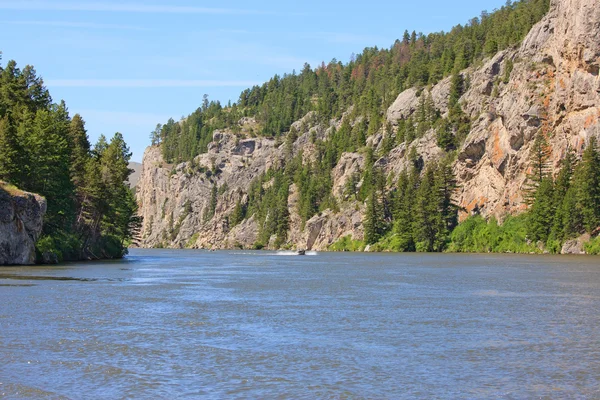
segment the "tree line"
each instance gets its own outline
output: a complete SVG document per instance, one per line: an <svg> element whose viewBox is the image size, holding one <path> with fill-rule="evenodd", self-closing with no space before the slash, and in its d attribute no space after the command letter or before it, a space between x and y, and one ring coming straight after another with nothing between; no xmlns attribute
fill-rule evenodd
<svg viewBox="0 0 600 400"><path fill-rule="evenodd" d="M366 127L364 134L368 137L385 126L384 113L400 92L411 87L423 88L436 83L445 77L454 75L453 86L459 91L464 82L458 73L485 57L519 43L530 30L549 10L549 0L523 0L514 2L509 1L501 8L490 13L486 12L462 25L457 25L448 32L425 34L407 31L388 49L373 47L365 49L346 63L333 59L314 68L306 63L301 71L274 77L264 84L244 90L236 103L223 106L217 101L209 101L205 94L202 106L189 116L179 121L169 120L166 124L158 126L151 136L153 144L161 144L166 162L188 161L197 155L205 152L215 129L229 128L235 132L242 131L239 122L242 117L254 118L256 123L247 134L276 137L289 134L291 125L311 111L315 111L320 121L326 122L333 118L339 118L352 106L352 119L364 119ZM454 147L468 129L467 123L457 108L451 107L452 115L438 127L440 146L447 148ZM406 137L408 142L412 134L410 130ZM421 129L425 128L421 121Z"/></svg>
<svg viewBox="0 0 600 400"><path fill-rule="evenodd" d="M509 217L501 225L494 217L487 221L476 215L461 223L452 235L452 243L450 247L451 251L480 252L535 252L548 251L554 253L559 253L564 242L586 233L597 235L600 227L600 152L596 138L592 136L579 160L572 149L568 149L558 173L554 176L550 173L549 159L551 152L544 133L540 132L536 137L531 152L531 170L525 190L526 202L530 204L528 211L516 217ZM587 251L599 254L598 238L589 245L598 247Z"/></svg>
<svg viewBox="0 0 600 400"><path fill-rule="evenodd" d="M117 133L109 140L102 135L94 146L90 144L83 118L77 114L71 117L64 101L53 103L50 94L32 66L19 69L15 61L9 61L5 67L0 66L0 179L23 190L40 194L47 199L47 212L44 218L42 235L37 245L38 261L51 262L92 258L114 258L123 256L133 228L132 217L137 209L133 195L126 183L131 172L128 167L131 154L121 134Z"/></svg>

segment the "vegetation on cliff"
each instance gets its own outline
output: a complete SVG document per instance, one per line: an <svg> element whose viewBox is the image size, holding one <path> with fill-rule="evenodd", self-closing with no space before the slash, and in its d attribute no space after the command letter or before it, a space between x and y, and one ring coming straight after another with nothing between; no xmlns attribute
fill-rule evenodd
<svg viewBox="0 0 600 400"><path fill-rule="evenodd" d="M0 66L0 179L27 191L40 194L47 199L48 207L44 220L42 236L37 243L39 261L51 262L87 258L112 258L124 256L125 242L130 238L131 220L136 208L134 197L125 183L130 173L128 166L131 154L120 133L116 133L109 141L102 135L94 147L90 145L83 120L79 115L70 116L64 102L54 104L42 80L31 65L19 70L15 61L9 61L4 68Z"/></svg>
<svg viewBox="0 0 600 400"><path fill-rule="evenodd" d="M544 151L545 141L540 133L535 145L540 151L532 164L539 168L534 168L530 180L530 194L531 207L527 212L515 217L508 217L501 226L494 218L487 222L479 216L474 216L461 223L452 234L452 242L448 250L460 252L539 252L546 251L557 253L561 251L561 244L586 232L592 235L600 226L600 154L596 140L593 136L578 163L573 153L569 151L562 161L562 168L555 179L547 171L547 151ZM597 239L588 245L587 253L598 253Z"/></svg>
<svg viewBox="0 0 600 400"><path fill-rule="evenodd" d="M551 99L533 83L529 83L516 111L493 99L509 94L525 81L540 80L540 87L550 87L557 65L551 56L535 61L546 68L538 71L525 50L499 51L517 45L550 8L547 0L508 2L504 7L445 33L425 35L407 33L389 49L367 48L346 64L333 60L314 69L307 64L299 74L284 75L244 91L237 102L226 107L205 97L202 106L187 118L157 126L151 136L153 145L160 145L163 159L169 163L187 162L192 167L208 153L212 156L228 151L246 166L245 158L265 144L276 149L265 165L256 165L253 184L236 186L236 193L213 199L225 203L204 208L203 213L225 237L235 225L246 223L259 233L244 243L273 248L318 240L320 248L336 250L362 249L404 251L496 251L523 252L560 251L562 243L585 232L594 233L599 223L598 180L594 163L595 142L577 142L578 151L587 146L583 159L577 164L575 154L568 155L560 175L550 174L557 166L548 166L547 137L558 145L546 114ZM453 170L464 185L460 200L470 218L458 226L459 207L452 201L457 185ZM521 209L522 189L530 210L519 216L505 218L503 223L477 215L503 215ZM499 200L495 190L507 181L519 187ZM486 175L477 185L490 185L466 188L469 180L478 173ZM486 131L492 123L497 142L491 150ZM465 200L464 190L490 189ZM522 126L511 122L516 114L525 115ZM216 193L220 177L210 179ZM197 245L214 245L207 237ZM489 166L483 165L490 153L494 153ZM221 158L224 169L231 159ZM211 144L214 130L221 130ZM211 221L216 208L218 221ZM333 245L326 238L339 238ZM529 182L520 186L527 173ZM362 225L354 216L363 215ZM300 239L299 229L308 233ZM485 108L473 107L481 101ZM494 206L479 210L491 202Z"/></svg>
<svg viewBox="0 0 600 400"><path fill-rule="evenodd" d="M189 161L195 156L206 151L215 129L229 128L241 134L239 120L244 117L255 117L257 124L248 134L274 137L289 134L291 125L311 111L315 111L320 120L327 121L332 118L339 118L352 106L353 117L364 116L364 122L352 133L348 145L360 147L366 138L385 126L383 115L401 91L411 87L422 88L436 83L447 76L454 75L450 107L452 111L447 120L439 122L440 145L445 148L453 148L456 135L464 137L466 121L461 116L460 107L455 107L464 85L468 85L457 73L477 62L521 41L535 23L547 13L550 0L523 0L509 3L492 13L483 12L479 18L474 18L464 25L457 25L448 32L432 33L428 35L405 31L401 40L397 40L389 49L367 48L346 64L334 59L315 68L306 64L300 73L287 74L282 77L276 75L267 83L243 91L237 103L223 107L218 101L210 102L206 95L201 107L179 123L172 119L163 125L159 125L151 135L152 144L162 144L163 156L167 162ZM424 133L438 118L423 111L418 119L405 121L405 128L395 139L401 143Z"/></svg>

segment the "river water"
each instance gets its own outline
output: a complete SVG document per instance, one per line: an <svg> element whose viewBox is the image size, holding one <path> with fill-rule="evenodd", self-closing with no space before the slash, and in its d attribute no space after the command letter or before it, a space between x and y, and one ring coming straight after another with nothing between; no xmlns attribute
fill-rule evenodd
<svg viewBox="0 0 600 400"><path fill-rule="evenodd" d="M600 258L572 257L489 255L421 255L322 253L302 257L264 252L224 252L153 250L135 250L123 261L67 264L59 267L0 267L0 397L60 399L177 398L426 398L600 398Z"/></svg>

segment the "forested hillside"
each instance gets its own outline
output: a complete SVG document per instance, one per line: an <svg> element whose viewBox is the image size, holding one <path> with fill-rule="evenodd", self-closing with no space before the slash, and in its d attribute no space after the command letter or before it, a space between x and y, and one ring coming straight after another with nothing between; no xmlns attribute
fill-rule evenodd
<svg viewBox="0 0 600 400"><path fill-rule="evenodd" d="M117 133L108 141L103 135L94 146L90 145L84 121L80 115L70 116L65 102L54 103L42 80L31 65L19 70L15 61L9 61L4 67L0 66L0 179L23 190L40 194L47 199L47 211L43 223L43 233L37 244L38 260L46 262L92 258L113 258L123 256L126 250L125 245L130 237L132 217L136 210L136 204L132 194L125 183L130 173L128 164L131 154L121 134Z"/></svg>
<svg viewBox="0 0 600 400"><path fill-rule="evenodd" d="M336 60L313 68L306 64L302 71L274 77L267 83L243 91L236 103L224 106L205 97L202 106L186 118L157 126L151 135L152 146L146 154L139 197L145 219L143 233L146 246L297 247L343 250L369 249L403 251L514 251L523 252L560 251L564 243L585 233L596 235L600 205L600 171L595 128L599 113L595 89L599 54L594 39L600 17L591 0L524 0L513 2L445 32L423 35L406 31L389 49L368 48L345 64Z"/></svg>
<svg viewBox="0 0 600 400"><path fill-rule="evenodd" d="M229 128L241 134L238 121L243 117L255 117L257 124L249 134L273 137L288 134L292 123L314 110L321 121L339 118L352 107L351 117L365 116L364 123L352 133L344 132L343 138L348 143L337 143L339 152L364 145L365 139L385 126L384 113L401 91L413 87L421 88L435 84L445 77L455 73L456 79L451 99L457 101L468 82L462 82L458 73L477 62L521 41L531 28L548 10L549 0L521 0L504 6L492 13L483 12L479 18L474 18L464 25L457 25L448 33L443 32L426 35L405 31L401 40L397 40L389 49L367 48L346 64L334 59L314 68L307 64L300 72L273 77L269 82L243 91L235 104L224 107L218 102L209 102L206 96L200 108L179 123L171 119L152 133L152 144L162 144L163 155L168 162L188 161L198 154L205 153L215 129ZM423 98L425 103L417 118L409 120L394 140L398 143L409 142L416 136L421 135L432 125L440 124L441 135L464 134L469 129L462 126L459 109L445 121L439 121L439 115L429 113L427 99ZM443 137L442 141L445 147L453 147L452 138Z"/></svg>

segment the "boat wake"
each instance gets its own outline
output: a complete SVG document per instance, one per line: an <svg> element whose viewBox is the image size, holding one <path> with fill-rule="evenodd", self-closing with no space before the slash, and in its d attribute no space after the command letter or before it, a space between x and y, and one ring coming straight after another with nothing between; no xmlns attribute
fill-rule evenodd
<svg viewBox="0 0 600 400"><path fill-rule="evenodd" d="M315 251L305 251L301 250L299 251L278 251L277 250L276 255L283 256L296 256L303 255L312 256L316 256L318 253Z"/></svg>

